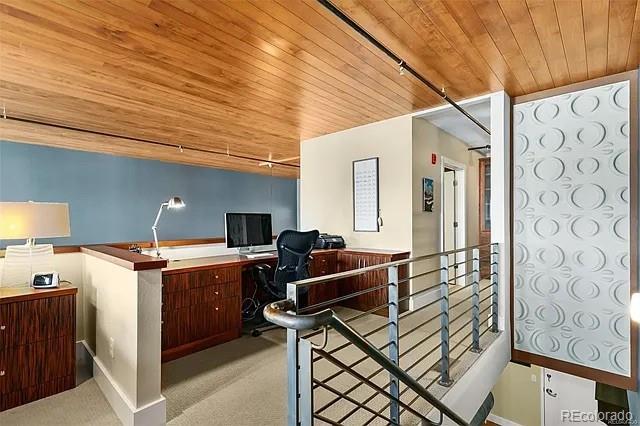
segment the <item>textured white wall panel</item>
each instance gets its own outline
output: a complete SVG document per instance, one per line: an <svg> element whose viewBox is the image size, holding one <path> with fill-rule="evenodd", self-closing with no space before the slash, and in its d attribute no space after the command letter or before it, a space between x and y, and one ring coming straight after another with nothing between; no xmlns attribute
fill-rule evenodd
<svg viewBox="0 0 640 426"><path fill-rule="evenodd" d="M628 312L630 287L629 202L629 82L621 82L516 105L514 109L514 312L514 347L519 350L630 377L630 322Z"/></svg>

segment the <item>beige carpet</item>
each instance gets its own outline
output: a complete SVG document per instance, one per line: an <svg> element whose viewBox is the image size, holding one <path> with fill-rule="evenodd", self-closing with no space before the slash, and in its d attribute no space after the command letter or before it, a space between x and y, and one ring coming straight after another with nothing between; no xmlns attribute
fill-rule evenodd
<svg viewBox="0 0 640 426"><path fill-rule="evenodd" d="M169 425L282 425L286 423L286 357L285 331L275 329L258 338L246 336L231 342L164 364L162 368L162 388L167 401L167 421ZM0 413L0 425L118 425L118 420L92 379L71 391ZM414 377L427 372L421 383L428 385L438 377L437 367L429 370L439 359L438 349L410 370ZM401 340L401 353L423 338L438 330L440 321L436 318ZM435 316L440 306L436 305L401 320L400 333L404 332ZM388 400L367 386L360 386L349 395L360 401L374 395L368 405L377 410L385 406ZM438 332L414 351L401 359L401 366L406 368L440 342ZM385 323L385 318L371 315L351 323L360 333L365 333ZM323 414L335 421L351 411L354 405L344 401L325 410ZM338 370L326 360L314 363L314 377L324 379ZM351 388L356 381L345 372L328 383L343 392ZM459 343L458 349L452 352L453 359L470 343L470 338L460 341L471 328L468 324L463 331L452 337L452 347ZM348 348L334 354L345 363L354 362L364 355L357 350ZM468 353L452 369L454 376L459 376L469 367L475 355ZM313 395L316 410L334 397L329 391L318 389ZM371 413L361 410L343 421L344 424L362 424L372 417ZM369 375L377 369L377 365L368 360L355 367L360 374ZM386 341L387 330L383 329L369 337L378 346ZM345 340L331 332L326 350L334 349ZM451 333L464 325L471 316L469 311L451 325ZM386 385L389 374L382 372L371 379L379 386ZM451 311L452 318L464 312L470 306L466 302ZM414 424L418 418L405 412L402 418L402 424ZM419 402L413 405L422 413L429 412L429 404ZM436 384L429 389L439 397L447 391ZM344 319L354 315L355 311L340 308L339 313ZM493 333L485 333L482 346L487 346L494 337ZM409 390L401 399L407 403L416 395ZM453 305L466 291L453 297ZM381 418L371 424L387 424Z"/></svg>

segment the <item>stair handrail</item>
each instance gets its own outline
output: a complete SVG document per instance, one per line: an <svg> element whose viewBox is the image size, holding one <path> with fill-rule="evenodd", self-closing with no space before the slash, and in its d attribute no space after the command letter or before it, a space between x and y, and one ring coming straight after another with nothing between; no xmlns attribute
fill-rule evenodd
<svg viewBox="0 0 640 426"><path fill-rule="evenodd" d="M337 332L350 341L374 361L390 373L438 410L457 424L463 426L470 424L438 399L401 368L395 364L381 351L367 340L355 330L339 318L332 309L326 309L313 314L299 315L292 313L297 308L295 303L291 298L271 303L265 308L264 315L267 320L284 328L302 331L323 327L331 327Z"/></svg>

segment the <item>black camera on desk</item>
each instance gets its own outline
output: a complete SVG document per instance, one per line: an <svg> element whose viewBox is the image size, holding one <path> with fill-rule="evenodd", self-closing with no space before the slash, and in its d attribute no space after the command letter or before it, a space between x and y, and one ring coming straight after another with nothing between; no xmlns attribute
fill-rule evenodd
<svg viewBox="0 0 640 426"><path fill-rule="evenodd" d="M345 242L342 236L336 235L330 235L325 233L321 233L317 239L314 248L317 249L334 249L345 248L346 246Z"/></svg>

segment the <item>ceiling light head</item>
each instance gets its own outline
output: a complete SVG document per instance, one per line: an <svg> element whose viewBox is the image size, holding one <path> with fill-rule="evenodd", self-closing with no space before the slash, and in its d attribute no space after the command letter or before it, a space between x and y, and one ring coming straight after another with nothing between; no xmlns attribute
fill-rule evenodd
<svg viewBox="0 0 640 426"><path fill-rule="evenodd" d="M167 208L170 209L179 209L185 207L185 203L183 201L180 197L174 196L167 201Z"/></svg>

